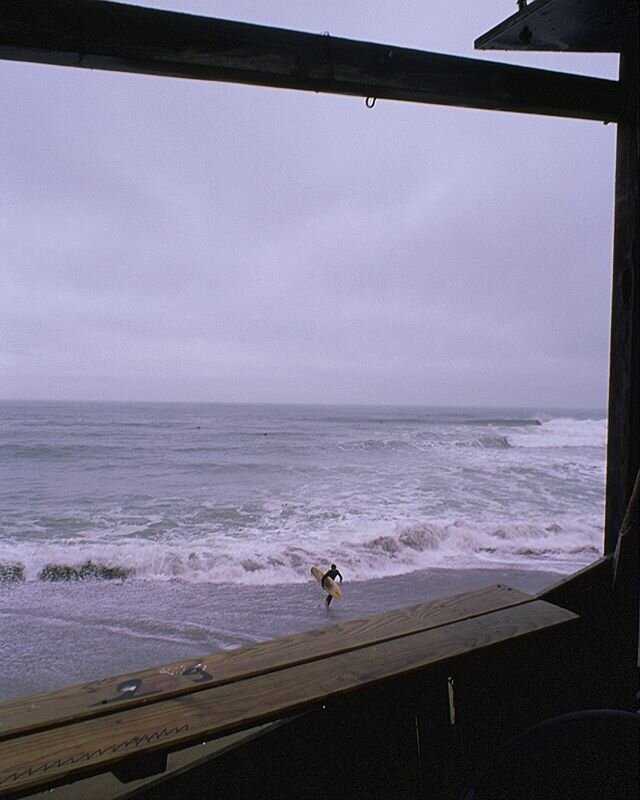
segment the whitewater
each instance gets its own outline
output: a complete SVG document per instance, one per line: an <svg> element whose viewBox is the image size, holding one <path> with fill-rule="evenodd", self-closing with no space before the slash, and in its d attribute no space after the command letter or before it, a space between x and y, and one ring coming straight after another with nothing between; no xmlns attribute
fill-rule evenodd
<svg viewBox="0 0 640 800"><path fill-rule="evenodd" d="M602 552L606 423L603 411L575 410L129 403L4 403L0 402L0 649L3 662L21 665L0 683L0 698L201 654L498 581L531 591L593 562ZM336 562L345 579L345 599L327 620L309 568Z"/></svg>
<svg viewBox="0 0 640 800"><path fill-rule="evenodd" d="M309 564L337 558L355 581L435 566L464 568L486 563L571 570L596 558L600 550L603 511L605 422L602 413L504 410L143 404L0 404L0 564L21 564L26 580L35 580L47 564L79 565L89 560L123 568L132 579L249 583L295 582L307 580Z"/></svg>

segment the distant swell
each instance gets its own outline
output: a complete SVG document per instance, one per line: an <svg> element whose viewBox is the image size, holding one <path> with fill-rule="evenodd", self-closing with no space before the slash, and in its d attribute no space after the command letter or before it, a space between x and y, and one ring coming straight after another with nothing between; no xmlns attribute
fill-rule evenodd
<svg viewBox="0 0 640 800"><path fill-rule="evenodd" d="M21 459L69 459L79 456L90 456L95 457L113 452L116 448L106 445L84 445L80 444L68 445L51 445L35 444L31 445L13 444L0 445L0 456Z"/></svg>
<svg viewBox="0 0 640 800"><path fill-rule="evenodd" d="M503 449L510 448L511 445L506 435L493 435L491 436L484 436L470 440L463 440L456 443L457 446L462 447L478 447L484 449Z"/></svg>

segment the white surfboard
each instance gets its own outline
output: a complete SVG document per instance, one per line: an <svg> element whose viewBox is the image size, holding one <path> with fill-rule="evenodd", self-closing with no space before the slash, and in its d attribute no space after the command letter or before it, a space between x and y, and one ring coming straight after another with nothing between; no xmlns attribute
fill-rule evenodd
<svg viewBox="0 0 640 800"><path fill-rule="evenodd" d="M342 592L338 585L329 577L326 578L322 584L322 578L325 573L321 569L316 566L312 566L310 571L314 578L319 582L320 582L324 590L329 594L336 599L342 599Z"/></svg>

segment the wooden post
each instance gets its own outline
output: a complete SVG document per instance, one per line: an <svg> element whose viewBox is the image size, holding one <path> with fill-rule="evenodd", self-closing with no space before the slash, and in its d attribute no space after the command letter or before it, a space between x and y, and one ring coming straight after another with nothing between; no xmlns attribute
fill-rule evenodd
<svg viewBox="0 0 640 800"><path fill-rule="evenodd" d="M605 554L614 552L626 507L632 494L635 478L640 466L640 330L639 191L639 163L638 74L638 38L636 34L635 42L622 53L620 59L620 81L624 91L624 109L618 125L617 142L613 273L609 395L607 490L605 529Z"/></svg>
<svg viewBox="0 0 640 800"><path fill-rule="evenodd" d="M635 709L638 674L638 634L640 587L639 539L640 531L634 482L640 468L640 263L639 240L640 218L640 156L639 110L638 19L636 8L635 32L620 58L620 81L625 95L625 107L618 125L616 175L609 411L607 485L605 531L605 553L615 553L612 615L609 621L611 666L609 678L619 688L618 702Z"/></svg>

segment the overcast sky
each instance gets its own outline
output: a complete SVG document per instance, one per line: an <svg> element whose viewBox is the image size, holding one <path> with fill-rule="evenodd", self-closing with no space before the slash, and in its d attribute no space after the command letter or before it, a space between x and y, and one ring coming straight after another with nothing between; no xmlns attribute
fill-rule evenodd
<svg viewBox="0 0 640 800"><path fill-rule="evenodd" d="M510 405L600 407L606 404L611 276L611 234L615 125L381 101L372 110L356 98L0 61L0 398ZM616 78L617 57L609 55L477 53L473 40L517 10L515 0L234 0L165 0L144 5L429 50Z"/></svg>

